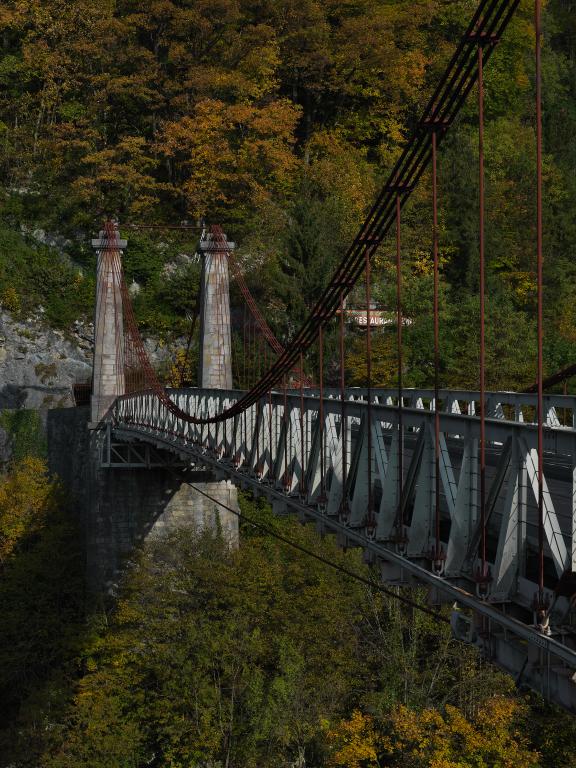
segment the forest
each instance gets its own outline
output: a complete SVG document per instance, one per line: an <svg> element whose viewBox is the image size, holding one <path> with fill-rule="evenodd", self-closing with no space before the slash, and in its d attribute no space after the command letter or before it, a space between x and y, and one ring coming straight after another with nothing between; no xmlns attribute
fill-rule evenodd
<svg viewBox="0 0 576 768"><path fill-rule="evenodd" d="M88 242L106 216L117 216L130 244L124 260L127 279L140 285L136 310L142 325L177 351L196 301L199 267L177 255L195 253L197 234L161 228L201 222L220 223L238 247L247 282L279 339L285 343L299 326L346 249L411 130L477 5L474 0L299 0L164 0L133 2L7 0L0 11L0 168L0 296L3 306L25 314L42 302L52 323L63 326L92 307L94 256ZM524 0L486 70L486 145L488 313L487 386L493 388L518 389L535 381L535 140L533 3ZM545 5L544 92L545 166L544 173L546 374L576 362L574 326L574 243L576 87L576 20L571 0L549 0ZM463 115L442 145L439 176L441 274L442 384L475 388L478 377L478 148L476 99L471 94ZM415 322L406 331L405 385L425 385L431 382L431 184L424 177L403 217L404 313ZM372 277L374 298L383 309L393 307L393 242L378 251ZM394 385L397 375L392 333L375 337L374 384ZM351 385L364 383L363 340L351 334L346 372ZM64 240L64 257L33 241L36 230L58 233Z"/></svg>
<svg viewBox="0 0 576 768"><path fill-rule="evenodd" d="M250 289L281 342L289 341L343 255L405 142L475 9L475 0L4 0L0 8L0 305L17 318L44 310L46 322L64 331L92 314L95 264L90 242L105 217L116 216L129 243L123 262L128 282L137 282L136 312L143 329L181 358L198 291L197 234L168 227L219 223L234 242ZM0 416L14 443L12 462L0 473L0 768L293 768L510 768L518 766L576 767L574 720L539 700L452 639L449 626L292 549L249 523L242 524L242 547L230 553L217 535L197 537L184 530L135 552L112 599L103 604L87 592L77 510L47 466L41 424L33 413ZM486 71L487 313L487 387L520 390L536 380L536 220L533 2L524 0ZM576 361L576 7L573 0L546 0L544 19L545 368L548 375ZM478 113L474 94L441 148L439 173L441 270L442 385L478 387ZM403 217L404 312L413 321L405 330L405 386L430 386L433 376L431 183L424 177ZM241 510L286 538L370 579L357 551L342 552L331 542L244 496ZM380 308L394 307L394 243L386 242L375 256L372 292ZM398 377L393 333L374 332L373 385L394 386ZM366 381L363 334L349 331L346 366L348 385ZM176 385L182 368L162 371ZM39 233L55 235L58 247L46 243ZM350 301L362 305L362 285Z"/></svg>
<svg viewBox="0 0 576 768"><path fill-rule="evenodd" d="M406 588L384 594L357 549L342 553L334 541L287 518L275 518L267 504L242 496L241 548L231 551L218 534L182 529L150 542L132 556L114 593L103 604L87 592L84 577L85 564L78 514L57 479L48 475L41 420L33 411L1 416L14 441L14 458L0 478L0 768L282 768L500 768L537 767L574 768L575 718L516 686L513 680L480 658L476 650L453 639L446 611L439 616L426 602L426 594ZM301 552L310 551L335 567Z"/></svg>

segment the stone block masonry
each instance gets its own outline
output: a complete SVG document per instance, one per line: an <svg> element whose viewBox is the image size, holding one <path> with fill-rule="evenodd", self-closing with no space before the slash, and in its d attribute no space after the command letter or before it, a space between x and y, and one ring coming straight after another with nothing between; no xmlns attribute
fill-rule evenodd
<svg viewBox="0 0 576 768"><path fill-rule="evenodd" d="M204 471L200 473L189 467L180 469L145 465L103 466L102 451L108 432L103 420L117 397L125 393L124 322L122 289L122 252L128 244L119 238L117 225L108 221L98 239L93 241L98 257L97 289L94 334L93 394L90 408L58 409L50 411L48 418L48 445L50 470L60 476L77 506L85 535L88 582L95 592L112 591L118 580L123 564L137 546L149 538L184 526L199 531L209 529L220 530L231 546L238 546L238 518L217 502L238 510L237 491L231 483ZM232 375L228 258L228 250L235 245L205 232L202 238L203 269L201 307L201 331L200 382L203 387L231 389ZM199 487L203 493L198 493L192 485Z"/></svg>
<svg viewBox="0 0 576 768"><path fill-rule="evenodd" d="M91 419L93 424L99 423L118 396L125 394L124 355L123 307L121 291L121 268L122 249L126 247L127 242L119 239L117 225L109 222L101 233L99 239L93 241L93 245L97 250L97 281L96 304L94 327L94 358L92 408Z"/></svg>
<svg viewBox="0 0 576 768"><path fill-rule="evenodd" d="M211 389L232 389L232 360L229 288L228 250L234 249L234 243L226 242L225 247L208 232L202 239L200 244L203 260L201 291L201 310L199 387Z"/></svg>
<svg viewBox="0 0 576 768"><path fill-rule="evenodd" d="M236 516L196 491L191 485L198 485L209 496L233 508L237 507L237 489L228 481L215 481L212 474L191 469L145 468L114 469L101 466L101 449L105 431L89 429L90 409L86 408L55 409L48 412L48 453L50 470L61 478L77 509L85 539L88 585L96 593L111 593L118 582L124 564L137 547L149 538L184 528L200 531L208 529L219 530L232 547L238 545L238 520Z"/></svg>

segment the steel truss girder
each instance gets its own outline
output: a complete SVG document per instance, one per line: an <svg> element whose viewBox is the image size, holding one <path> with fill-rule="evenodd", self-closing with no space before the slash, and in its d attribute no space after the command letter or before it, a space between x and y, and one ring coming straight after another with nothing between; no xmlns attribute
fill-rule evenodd
<svg viewBox="0 0 576 768"><path fill-rule="evenodd" d="M107 424L106 436L99 446L100 458L100 467L106 469L148 469L182 468L190 462L185 455L177 455L172 451L160 450L148 442L120 441L113 439L111 425Z"/></svg>
<svg viewBox="0 0 576 768"><path fill-rule="evenodd" d="M446 567L443 579L431 573L429 559L434 527L433 397L427 390L407 391L403 407L404 441L398 439L398 408L392 392L375 390L369 424L364 392L351 389L343 425L340 400L330 390L324 400L324 426L320 429L318 395L306 390L301 426L299 394L272 393L226 424L192 425L177 420L151 393L118 399L111 415L115 435L152 444L189 457L189 461L215 469L236 482L268 497L277 511L291 510L337 535L341 544L363 547L368 557L379 561L385 578L428 584L441 600L453 601L465 609L474 609L471 617L461 610L454 612L453 625L456 636L476 642L496 662L554 700L575 711L576 634L564 623L570 607L567 598L556 599L552 619L555 635L548 638L531 626L531 606L537 587L531 564L536 543L535 508L539 488L534 459L537 441L537 427L529 422L534 396L492 392L486 430L491 479L488 491L489 561L492 574L491 593L486 601L476 598L474 573L478 567L478 455L479 421L476 415L477 392L441 393L441 510ZM556 396L547 402L545 512L547 595L552 603L554 586L565 570L571 570L576 556L576 431L559 425L558 414L574 413L575 399ZM169 393L181 409L191 413L213 414L232 404L242 393L215 391L188 390ZM398 551L393 536L399 502L398 443L405 446L403 489L408 538L405 552ZM372 537L365 527L367 497L367 428L371 428L373 497L378 500L377 529ZM319 504L321 452L324 456L326 498ZM347 439L347 484L343 490L343 439ZM346 522L340 517L344 499L348 502L350 517ZM484 631L479 632L475 617L483 617Z"/></svg>

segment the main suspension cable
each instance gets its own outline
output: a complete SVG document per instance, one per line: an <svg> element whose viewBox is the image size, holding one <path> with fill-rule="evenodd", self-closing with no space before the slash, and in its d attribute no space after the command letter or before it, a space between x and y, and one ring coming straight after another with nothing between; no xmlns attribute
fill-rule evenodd
<svg viewBox="0 0 576 768"><path fill-rule="evenodd" d="M294 369L301 354L311 346L318 335L319 325L324 325L337 313L342 294L347 296L365 270L365 257L367 250L371 257L394 224L396 217L397 195L401 195L401 207L407 202L430 162L432 154L429 139L431 125L438 145L456 118L478 77L478 62L475 42L479 33L486 39L485 65L517 9L520 0L481 0L470 24L459 44L409 143L405 147L360 231L309 316L292 341L256 385L235 403L218 414L212 414L205 418L211 422L224 421L237 415L253 405ZM188 423L200 423L205 419L181 410L145 370L149 388L172 414Z"/></svg>
<svg viewBox="0 0 576 768"><path fill-rule="evenodd" d="M431 137L432 143L432 194L433 216L433 321L434 329L434 412L435 502L435 518L434 533L435 545L431 558L437 570L441 570L442 557L440 531L440 523L441 517L440 502L441 498L440 487L441 443L440 406L440 343L439 320L439 244L438 221L438 188L437 165L437 132L433 126Z"/></svg>
<svg viewBox="0 0 576 768"><path fill-rule="evenodd" d="M401 197L397 193L396 200L396 291L397 329L398 409L398 456L397 479L397 497L396 534L399 543L404 543L406 538L404 513L403 467L404 435L403 416L403 322L402 299L401 244Z"/></svg>
<svg viewBox="0 0 576 768"><path fill-rule="evenodd" d="M537 325L538 347L537 380L538 387L537 400L538 462L538 578L539 590L538 599L539 603L538 608L542 609L544 600L544 542L545 538L544 519L544 448L543 357L543 252L543 140L542 117L542 84L541 57L542 39L541 0L535 0L536 60L536 123L537 145L537 256Z"/></svg>
<svg viewBox="0 0 576 768"><path fill-rule="evenodd" d="M480 285L479 289L480 297L480 500L481 532L481 570L478 581L484 594L488 580L487 561L487 530L486 507L486 335L485 305L486 297L485 276L486 272L485 255L485 174L484 151L484 85L483 66L484 46L480 37L478 47L478 66L479 70L478 81L479 141L479 231Z"/></svg>

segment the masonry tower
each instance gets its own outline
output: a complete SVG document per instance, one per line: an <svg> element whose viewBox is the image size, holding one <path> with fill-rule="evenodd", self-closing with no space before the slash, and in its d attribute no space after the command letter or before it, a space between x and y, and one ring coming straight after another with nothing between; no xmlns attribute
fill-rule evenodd
<svg viewBox="0 0 576 768"><path fill-rule="evenodd" d="M122 253L128 242L120 239L117 224L108 220L97 238L91 242L97 253L97 275L96 304L94 326L94 357L91 408L91 421L94 426L99 423L118 396L125 394L124 356L123 341L123 308L121 288L122 276Z"/></svg>
<svg viewBox="0 0 576 768"><path fill-rule="evenodd" d="M234 249L235 244L227 241L226 235L216 237L210 232L204 232L200 244L202 259L200 335L199 388L232 390L232 363L228 252Z"/></svg>

